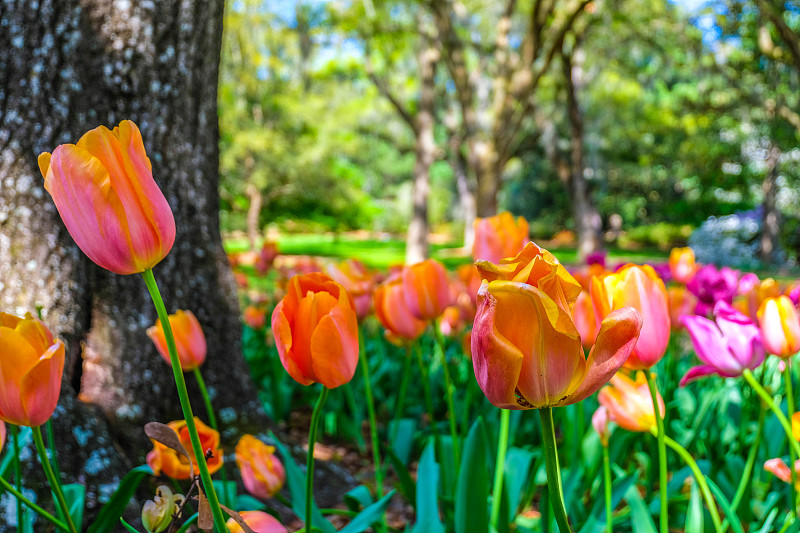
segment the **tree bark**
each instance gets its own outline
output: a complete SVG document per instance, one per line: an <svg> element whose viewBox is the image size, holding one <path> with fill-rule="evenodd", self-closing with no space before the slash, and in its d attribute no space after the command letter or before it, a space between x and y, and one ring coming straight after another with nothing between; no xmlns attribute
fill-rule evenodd
<svg viewBox="0 0 800 533"><path fill-rule="evenodd" d="M68 235L43 184L36 156L63 143L76 142L83 133L102 124L111 127L128 117L139 125L155 176L176 216L177 235L173 251L154 270L170 313L179 308L193 310L205 330L209 354L202 369L223 427L252 423L261 429L266 422L241 353L239 315L234 283L222 248L218 216L218 140L216 93L222 26L223 0L179 0L115 2L108 0L38 1L14 0L0 4L0 80L0 258L0 306L5 311L20 314L41 307L45 323L68 345L61 399L55 418L58 445L70 451L61 456L66 481L79 481L87 485L90 517L102 494L108 496L128 465L141 463L151 446L141 427L148 421L166 422L182 417L171 373L144 332L157 318L142 279L138 275L122 276L107 272L86 259ZM208 422L193 377L187 376L195 414ZM0 508L0 525L10 523Z"/></svg>
<svg viewBox="0 0 800 533"><path fill-rule="evenodd" d="M760 260L770 266L776 262L775 252L779 249L779 215L776 204L778 189L777 179L778 175L778 162L781 150L774 144L770 148L766 160L766 173L762 185L763 199L762 203L763 215L761 235Z"/></svg>

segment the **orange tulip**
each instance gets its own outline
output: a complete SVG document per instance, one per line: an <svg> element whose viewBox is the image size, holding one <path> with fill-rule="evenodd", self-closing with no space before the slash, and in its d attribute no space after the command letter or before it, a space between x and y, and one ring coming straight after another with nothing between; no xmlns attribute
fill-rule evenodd
<svg viewBox="0 0 800 533"><path fill-rule="evenodd" d="M191 311L178 310L175 314L169 316L169 321L174 336L177 352L182 370L189 371L201 366L205 360L207 351L206 340L202 329L197 319ZM147 333L166 362L170 363L169 354L163 329L159 319L154 326L148 328Z"/></svg>
<svg viewBox="0 0 800 533"><path fill-rule="evenodd" d="M572 313L572 317L576 327L580 335L583 348L588 350L594 345L598 331L598 322L595 316L590 295L587 290L582 290L576 300Z"/></svg>
<svg viewBox="0 0 800 533"><path fill-rule="evenodd" d="M152 440L154 447L146 456L146 462L156 476L162 475L178 480L190 479L190 466L186 457L161 443ZM194 417L200 441L204 452L210 452L211 456L207 461L209 471L212 475L223 466L223 453L220 447L220 437L219 433L203 423L198 417ZM176 432L181 443L186 449L191 457L195 457L185 420L176 420L166 424ZM199 472L196 463L193 468L195 477Z"/></svg>
<svg viewBox="0 0 800 533"><path fill-rule="evenodd" d="M251 328L257 330L264 327L266 323L266 310L262 307L250 305L245 308L243 315L244 322Z"/></svg>
<svg viewBox="0 0 800 533"><path fill-rule="evenodd" d="M235 449L235 460L240 471L243 483L248 492L259 499L266 500L275 495L283 486L286 476L283 465L274 454L275 448L267 445L252 435L245 434L240 439Z"/></svg>
<svg viewBox="0 0 800 533"><path fill-rule="evenodd" d="M440 316L451 303L452 297L450 290L450 282L447 272L442 264L432 258L405 268L402 274L402 280L406 302L411 313L420 320L433 320Z"/></svg>
<svg viewBox="0 0 800 533"><path fill-rule="evenodd" d="M800 318L792 302L787 296L782 295L778 297L768 297L761 304L757 313L764 346L767 352L783 358L789 358L800 351Z"/></svg>
<svg viewBox="0 0 800 533"><path fill-rule="evenodd" d="M272 328L281 361L290 376L303 386L318 382L329 388L334 388L349 382L353 376L358 362L359 352L358 325L352 300L344 287L322 272L293 276L289 281L286 295L275 308L272 315Z"/></svg>
<svg viewBox="0 0 800 533"><path fill-rule="evenodd" d="M372 293L374 289L374 278L364 265L360 261L353 259L349 259L341 263L328 265L326 270L329 276L335 281L343 286L353 299L357 316L360 321L366 318L372 312Z"/></svg>
<svg viewBox="0 0 800 533"><path fill-rule="evenodd" d="M386 335L388 339L396 344L404 344L417 338L424 332L427 326L427 322L417 319L411 312L406 302L401 275L394 275L376 288L373 296L374 300L375 315L386 330Z"/></svg>
<svg viewBox="0 0 800 533"><path fill-rule="evenodd" d="M475 228L475 240L473 246L473 259L478 260L485 260L495 263L506 257L511 257L517 254L529 240L529 226L525 218L520 216L516 220L508 211L492 217L476 219L474 224Z"/></svg>
<svg viewBox="0 0 800 533"><path fill-rule="evenodd" d="M473 327L471 350L476 378L487 398L495 406L508 409L529 409L573 404L592 394L610 379L626 360L636 341L642 323L638 313L632 308L616 310L603 321L594 347L587 358L581 345L580 335L571 318L571 309L581 290L580 285L549 252L530 242L516 257L502 260L499 265L479 260L478 267L484 280L478 294L478 310Z"/></svg>
<svg viewBox="0 0 800 533"><path fill-rule="evenodd" d="M481 277L475 265L470 264L459 266L456 271L458 278L463 284L467 293L469 296L473 306L477 305L477 291L479 290L481 283Z"/></svg>
<svg viewBox="0 0 800 533"><path fill-rule="evenodd" d="M698 267L693 249L688 246L683 248L673 248L670 253L669 262L670 271L674 280L680 283L685 284L691 281L697 271Z"/></svg>
<svg viewBox="0 0 800 533"><path fill-rule="evenodd" d="M681 316L686 315L694 315L694 310L697 304L697 297L687 290L685 286L680 285L667 287L667 291L671 329L678 330L684 329L683 324L681 320Z"/></svg>
<svg viewBox="0 0 800 533"><path fill-rule="evenodd" d="M239 513L246 524L256 533L287 533L288 531L286 527L280 524L278 520L266 512L260 511L243 511ZM230 533L244 533L244 529L231 518L226 523Z"/></svg>
<svg viewBox="0 0 800 533"><path fill-rule="evenodd" d="M657 426L651 393L643 373L638 372L635 381L621 373L613 377L609 385L600 390L598 397L599 403L607 409L611 420L627 430L637 432L649 432ZM657 399L661 416L665 413L663 398L658 394Z"/></svg>
<svg viewBox="0 0 800 533"><path fill-rule="evenodd" d="M657 363L665 353L670 335L670 318L667 292L663 282L649 265L640 266L629 264L615 273L593 278L591 285L591 296L597 318L601 319L614 310L629 306L635 308L641 315L643 321L641 335L625 366L631 369L647 369Z"/></svg>
<svg viewBox="0 0 800 533"><path fill-rule="evenodd" d="M50 418L54 411L59 397L65 356L65 347L62 341L54 338L49 330L29 313L22 318L0 312L0 420L16 425L33 427L42 425Z"/></svg>
<svg viewBox="0 0 800 533"><path fill-rule="evenodd" d="M81 250L98 265L118 274L134 274L153 267L163 259L173 246L176 228L172 212L163 194L154 181L150 161L146 154L139 129L132 121L124 120L113 131L101 126L84 134L77 143L59 145L52 153L44 152L38 158L39 167L44 179L44 187L50 194L67 229Z"/></svg>

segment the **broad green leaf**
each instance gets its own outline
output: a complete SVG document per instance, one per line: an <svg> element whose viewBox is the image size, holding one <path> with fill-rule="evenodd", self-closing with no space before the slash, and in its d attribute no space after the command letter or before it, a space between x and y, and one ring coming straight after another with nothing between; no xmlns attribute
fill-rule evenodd
<svg viewBox="0 0 800 533"><path fill-rule="evenodd" d="M691 490L688 508L686 514L685 533L704 533L704 510L696 480L691 483Z"/></svg>
<svg viewBox="0 0 800 533"><path fill-rule="evenodd" d="M391 449L404 464L408 463L413 447L414 438L417 427L417 420L409 418L404 418L396 421L392 420L388 426L388 433L391 437L390 444Z"/></svg>
<svg viewBox="0 0 800 533"><path fill-rule="evenodd" d="M487 444L482 425L482 418L479 417L473 424L465 442L456 492L455 507L455 533L488 533L488 509L487 504L489 493L489 477L486 465L486 452Z"/></svg>
<svg viewBox="0 0 800 533"><path fill-rule="evenodd" d="M445 529L439 518L438 499L439 467L435 459L435 447L432 439L426 447L420 459L417 474L416 506L417 512L416 523L411 532L415 533L444 533Z"/></svg>
<svg viewBox="0 0 800 533"><path fill-rule="evenodd" d="M349 491L344 495L344 499L349 509L353 511L357 512L364 508L368 507L374 503L372 496L368 488L363 484L355 487Z"/></svg>
<svg viewBox="0 0 800 533"><path fill-rule="evenodd" d="M736 533L743 533L743 527L737 515L732 512L730 503L725 495L713 481L707 476L705 477L713 496L716 500L717 504L721 507L724 514L729 520L731 529Z"/></svg>
<svg viewBox="0 0 800 533"><path fill-rule="evenodd" d="M400 482L400 490L410 504L416 508L416 485L409 472L406 464L401 461L393 451L389 447L386 451L388 457L391 462Z"/></svg>
<svg viewBox="0 0 800 533"><path fill-rule="evenodd" d="M68 511L74 525L80 530L82 529L83 518L85 505L85 496L86 490L84 485L75 483L61 485L61 487L67 506ZM65 520L62 510L59 505L57 507L59 519Z"/></svg>
<svg viewBox="0 0 800 533"><path fill-rule="evenodd" d="M508 496L508 502L509 520L513 522L515 516L522 496L522 492L529 482L529 472L534 459L540 453L537 451L531 451L520 448L513 447L507 450L505 465L504 482Z"/></svg>
<svg viewBox="0 0 800 533"><path fill-rule="evenodd" d="M625 494L625 498L631 511L631 521L634 533L658 533L647 506L639 494L638 490L635 485L631 485Z"/></svg>
<svg viewBox="0 0 800 533"><path fill-rule="evenodd" d="M151 468L145 464L132 469L122 478L117 489L112 495L108 502L102 507L93 523L87 528L87 533L103 533L113 530L132 497L143 480L147 477L153 475Z"/></svg>
<svg viewBox="0 0 800 533"><path fill-rule="evenodd" d="M393 490L378 501L368 506L361 512L347 525L341 529L339 533L361 533L375 523L380 521L391 499L397 491Z"/></svg>

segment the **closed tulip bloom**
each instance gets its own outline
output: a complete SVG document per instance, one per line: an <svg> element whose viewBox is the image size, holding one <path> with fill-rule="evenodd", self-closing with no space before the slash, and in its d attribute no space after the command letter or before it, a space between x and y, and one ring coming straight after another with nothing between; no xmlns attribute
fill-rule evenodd
<svg viewBox="0 0 800 533"><path fill-rule="evenodd" d="M755 369L763 363L765 356L760 330L750 318L739 312L724 301L719 301L715 308L716 323L698 315L685 315L682 320L690 335L697 356L705 364L691 368L681 380L680 386L710 374L717 374L724 377L736 377L741 375L745 369Z"/></svg>
<svg viewBox="0 0 800 533"><path fill-rule="evenodd" d="M581 338L581 342L583 347L588 350L594 345L598 331L598 322L596 319L590 295L587 291L582 290L576 300L572 313L573 320Z"/></svg>
<svg viewBox="0 0 800 533"><path fill-rule="evenodd" d="M175 341L177 353L180 361L180 365L183 371L190 371L202 365L206 358L207 348L205 336L199 322L191 311L178 310L175 314L169 315L169 320ZM147 334L151 339L165 362L170 363L169 354L163 328L159 319L155 325L147 329Z"/></svg>
<svg viewBox="0 0 800 533"><path fill-rule="evenodd" d="M766 298L762 303L757 313L762 335L763 342L767 352L783 358L789 358L800 351L800 318L795 307L792 302L787 296L783 296Z"/></svg>
<svg viewBox="0 0 800 533"><path fill-rule="evenodd" d="M263 511L242 511L239 514L246 524L256 533L288 533L287 527L281 525L278 520L271 515ZM243 528L231 517L226 524L230 533L244 533Z"/></svg>
<svg viewBox="0 0 800 533"><path fill-rule="evenodd" d="M688 283L694 276L698 268L695 258L695 253L691 247L686 247L682 248L672 248L669 259L669 266L672 277L675 281L684 284Z"/></svg>
<svg viewBox="0 0 800 533"><path fill-rule="evenodd" d="M252 495L262 500L267 500L276 494L283 486L286 476L283 465L274 454L275 448L267 445L252 435L246 434L241 437L235 449L235 460L240 471L243 483L247 491Z"/></svg>
<svg viewBox="0 0 800 533"><path fill-rule="evenodd" d="M635 381L621 373L613 377L609 385L600 390L598 397L599 403L607 409L611 420L623 428L635 432L649 432L657 427L651 393L643 373L638 371ZM659 392L657 399L661 416L666 412L663 400Z"/></svg>
<svg viewBox="0 0 800 533"><path fill-rule="evenodd" d="M568 405L579 401L595 392L621 367L635 344L641 324L639 314L632 308L620 309L610 314L602 323L594 347L587 358L584 353L579 333L571 317L571 309L582 288L549 252L530 243L515 257L502 260L499 265L479 260L478 265L484 280L478 294L478 309L472 333L471 350L476 378L488 400L497 407L509 409L526 409Z"/></svg>
<svg viewBox="0 0 800 533"><path fill-rule="evenodd" d="M156 489L156 494L153 500L149 500L144 504L141 517L143 526L148 533L160 533L169 527L174 516L185 499L184 495L178 494L173 494L172 490L166 485L161 485Z"/></svg>
<svg viewBox="0 0 800 533"><path fill-rule="evenodd" d="M275 308L272 315L272 328L282 365L294 380L303 385L309 385L318 382L329 388L334 388L349 382L353 376L358 362L359 352L358 325L353 302L344 287L322 272L293 276L288 282L286 295Z"/></svg>
<svg viewBox="0 0 800 533"><path fill-rule="evenodd" d="M649 265L640 266L628 264L613 274L593 278L591 286L591 295L596 315L599 320L612 311L624 307L634 307L642 316L642 330L635 348L625 364L626 368L635 369L647 369L657 363L665 353L670 335L670 316L666 288L663 282Z"/></svg>
<svg viewBox="0 0 800 533"><path fill-rule="evenodd" d="M476 261L483 260L498 263L502 258L512 257L518 253L529 240L529 226L525 218L520 216L516 220L508 211L495 216L475 219L475 240L473 246L473 257Z"/></svg>
<svg viewBox="0 0 800 533"><path fill-rule="evenodd" d="M609 418L609 414L607 408L601 405L596 410L592 417L592 425L598 435L603 446L607 447L608 445L610 435Z"/></svg>
<svg viewBox="0 0 800 533"><path fill-rule="evenodd" d="M784 461L780 457L767 460L764 464L764 469L786 483L791 483L791 471ZM800 460L796 460L794 467L796 475L796 485L799 490L800 488Z"/></svg>
<svg viewBox="0 0 800 533"><path fill-rule="evenodd" d="M190 479L190 467L187 458L181 454L159 442L153 441L154 449L147 454L146 461L156 476L162 475L178 480ZM210 452L211 456L207 461L209 473L213 474L223 466L223 453L220 447L220 434L205 424L198 417L194 417L203 452ZM166 424L176 432L181 443L193 458L195 457L185 420L176 420ZM193 465L194 474L196 477L199 473L197 465Z"/></svg>
<svg viewBox="0 0 800 533"><path fill-rule="evenodd" d="M53 415L59 397L65 357L65 347L62 341L54 338L49 330L28 312L23 318L0 312L0 420L16 425L33 427L42 425Z"/></svg>
<svg viewBox="0 0 800 533"><path fill-rule="evenodd" d="M405 268L402 274L402 279L405 299L411 313L420 320L432 320L438 318L451 303L452 299L450 288L450 281L446 270L442 264L432 258Z"/></svg>
<svg viewBox="0 0 800 533"><path fill-rule="evenodd" d="M134 274L153 267L163 259L173 246L176 228L172 212L163 194L154 181L150 161L146 154L139 129L132 121L125 120L112 130L102 126L85 133L76 144L66 144L56 147L52 154L45 152L38 157L39 168L44 178L44 187L50 194L67 229L81 250L98 265L118 274Z"/></svg>
<svg viewBox="0 0 800 533"><path fill-rule="evenodd" d="M377 287L374 293L374 303L375 315L386 330L387 338L397 344L403 344L416 339L424 332L427 326L426 322L415 317L411 312L406 302L401 275L394 275Z"/></svg>

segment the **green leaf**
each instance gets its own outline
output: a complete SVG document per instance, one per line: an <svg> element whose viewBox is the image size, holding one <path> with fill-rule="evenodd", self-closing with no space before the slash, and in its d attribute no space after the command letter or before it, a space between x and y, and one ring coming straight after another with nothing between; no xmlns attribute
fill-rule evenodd
<svg viewBox="0 0 800 533"><path fill-rule="evenodd" d="M473 423L465 442L456 491L455 508L455 533L488 533L489 527L487 500L489 495L489 477L486 465L486 450L488 446L481 417Z"/></svg>
<svg viewBox="0 0 800 533"><path fill-rule="evenodd" d="M230 507L235 500L237 495L236 481L228 481L224 483L220 480L212 480L216 492L219 496L219 500L222 504Z"/></svg>
<svg viewBox="0 0 800 533"><path fill-rule="evenodd" d="M84 485L75 483L61 485L61 487L67 506L68 511L73 523L79 531L82 529L82 525L85 505L85 494L86 490ZM59 505L57 507L59 519L65 520L62 510Z"/></svg>
<svg viewBox="0 0 800 533"><path fill-rule="evenodd" d="M701 500L700 493L696 481L693 481L691 485L691 491L689 503L686 515L685 533L704 533L704 513L703 504Z"/></svg>
<svg viewBox="0 0 800 533"><path fill-rule="evenodd" d="M743 533L743 527L736 513L732 512L731 505L727 498L717 485L707 476L705 477L711 491L719 506L721 507L724 514L728 519L731 529L736 533Z"/></svg>
<svg viewBox="0 0 800 533"><path fill-rule="evenodd" d="M363 484L355 487L349 491L344 496L345 502L350 510L357 512L369 506L374 502L371 494L368 488Z"/></svg>
<svg viewBox="0 0 800 533"><path fill-rule="evenodd" d="M515 517L523 491L528 483L530 467L538 452L531 451L520 448L512 447L507 452L505 464L504 481L508 496L508 502L509 520L513 521Z"/></svg>
<svg viewBox="0 0 800 533"><path fill-rule="evenodd" d="M417 427L417 420L409 418L404 418L397 421L392 420L388 426L388 435L393 436L390 443L390 446L392 450L404 464L408 463L413 447L414 438Z"/></svg>
<svg viewBox="0 0 800 533"><path fill-rule="evenodd" d="M292 508L295 513L301 520L305 520L305 505L306 501L305 492L306 475L299 469L292 456L284 446L271 431L268 436L274 441L276 446L281 454L286 472L287 483L290 489ZM319 528L325 533L336 533L336 529L320 512L315 503L312 503L312 525Z"/></svg>
<svg viewBox="0 0 800 533"><path fill-rule="evenodd" d="M195 513L190 516L178 530L176 530L176 533L186 533L189 529L197 520L199 516L199 513Z"/></svg>
<svg viewBox="0 0 800 533"><path fill-rule="evenodd" d="M408 502L416 509L416 485L409 472L405 464L397 456L390 448L386 450L388 457L391 462L400 482L400 490Z"/></svg>
<svg viewBox="0 0 800 533"><path fill-rule="evenodd" d="M11 467L13 460L13 449L11 445L11 436L8 437L8 442L5 447L6 452L5 454L0 462L0 476L5 477L6 471ZM31 427L19 426L18 441L20 450L26 447L32 440L32 432ZM4 492L0 487L0 494Z"/></svg>
<svg viewBox="0 0 800 533"><path fill-rule="evenodd" d="M639 494L638 490L635 485L631 485L625 494L625 498L631 511L631 520L634 533L658 533L647 506Z"/></svg>
<svg viewBox="0 0 800 533"><path fill-rule="evenodd" d="M235 509L239 512L245 511L262 510L267 507L264 503L257 499L247 494L240 494L236 496L235 505Z"/></svg>
<svg viewBox="0 0 800 533"><path fill-rule="evenodd" d="M445 529L439 517L438 501L439 467L435 459L435 448L432 440L426 447L420 459L418 469L416 497L417 520L412 533L444 533Z"/></svg>
<svg viewBox="0 0 800 533"><path fill-rule="evenodd" d="M351 521L348 525L341 529L339 533L361 533L372 525L380 520L385 510L396 491L393 490L378 501L368 506Z"/></svg>
<svg viewBox="0 0 800 533"><path fill-rule="evenodd" d="M93 523L87 528L87 533L102 533L113 530L118 520L121 516L130 500L138 488L143 479L154 474L148 465L142 465L132 469L122 478L117 489L112 495L108 502L103 506Z"/></svg>
<svg viewBox="0 0 800 533"><path fill-rule="evenodd" d="M129 532L134 533L140 533L140 532L130 525L122 518L120 516L119 520L122 524Z"/></svg>
<svg viewBox="0 0 800 533"><path fill-rule="evenodd" d="M599 533L605 529L606 521L605 503L604 496L600 495L595 498L595 502L590 515L580 530L580 533ZM622 500L624 496L635 483L638 479L638 473L633 473L622 477L618 477L612 484L612 509L616 508Z"/></svg>

